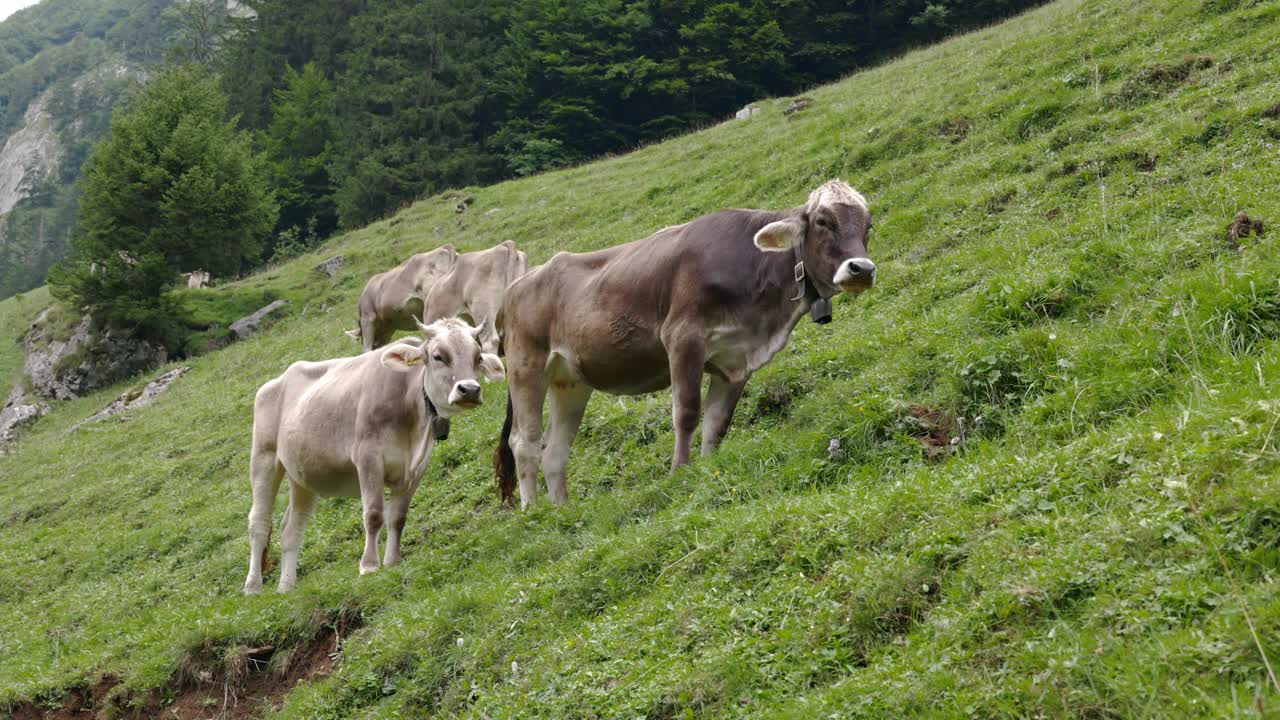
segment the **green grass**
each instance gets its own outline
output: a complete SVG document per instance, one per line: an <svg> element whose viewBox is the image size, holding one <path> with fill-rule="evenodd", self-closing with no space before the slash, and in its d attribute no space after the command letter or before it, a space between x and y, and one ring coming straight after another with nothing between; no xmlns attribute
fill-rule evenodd
<svg viewBox="0 0 1280 720"><path fill-rule="evenodd" d="M226 297L286 297L291 313L264 334L202 357L161 402L119 421L66 430L113 398L115 389L56 407L0 463L0 703L52 698L103 674L118 677L117 706L268 643L287 648L344 613L365 623L345 640L336 673L289 693L278 717L1264 717L1280 704L1264 663L1280 658L1280 245L1274 232L1231 243L1224 230L1237 209L1279 225L1280 6L1267 2L1067 0L809 93L815 105L792 117L774 100L761 115L579 168L475 190L471 211L458 215L447 197L427 199L308 256L225 287ZM669 396L593 398L570 468L570 505L513 512L496 505L489 459L503 410L499 385L483 409L456 420L413 504L402 567L357 577L361 532L356 501L325 501L309 529L296 593L243 598L252 393L292 361L350 354L356 299L368 275L445 241L473 250L512 238L539 263L557 251L606 247L723 207L790 207L829 177L842 176L870 196L877 221L871 249L883 283L871 294L837 300L833 325L801 324L787 349L752 381L722 452L670 476ZM953 452L932 458L922 445L921 405L951 420ZM310 268L335 252L348 262L332 280ZM827 457L833 437L845 454Z"/></svg>
<svg viewBox="0 0 1280 720"><path fill-rule="evenodd" d="M51 301L47 288L42 287L37 289L0 301L0 384L0 390L7 399L9 390L19 378L24 365L24 352L22 340L30 324L41 311L49 305Z"/></svg>

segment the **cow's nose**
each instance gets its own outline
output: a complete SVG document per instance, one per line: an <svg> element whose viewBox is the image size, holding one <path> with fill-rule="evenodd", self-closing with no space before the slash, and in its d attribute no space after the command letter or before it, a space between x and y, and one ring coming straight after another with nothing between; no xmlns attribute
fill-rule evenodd
<svg viewBox="0 0 1280 720"><path fill-rule="evenodd" d="M874 278L876 271L876 267L874 262L866 258L856 258L846 261L850 278Z"/></svg>
<svg viewBox="0 0 1280 720"><path fill-rule="evenodd" d="M465 380L459 382L454 386L460 400L466 402L479 402L481 397L481 385L477 382L473 380Z"/></svg>

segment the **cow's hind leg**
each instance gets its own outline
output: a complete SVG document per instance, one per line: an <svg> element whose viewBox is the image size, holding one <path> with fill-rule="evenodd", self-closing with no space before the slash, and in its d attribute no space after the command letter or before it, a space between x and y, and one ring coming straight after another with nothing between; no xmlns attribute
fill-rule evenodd
<svg viewBox="0 0 1280 720"><path fill-rule="evenodd" d="M726 434L736 407L745 387L746 381L735 383L731 382L712 374L704 404L701 455L708 455L716 450Z"/></svg>
<svg viewBox="0 0 1280 720"><path fill-rule="evenodd" d="M547 486L549 499L556 504L564 504L567 500L567 467L571 446L580 426L592 389L583 383L566 380L552 380L549 387L550 408L545 447L542 457L543 470Z"/></svg>
<svg viewBox="0 0 1280 720"><path fill-rule="evenodd" d="M672 412L673 424L676 437L671 468L673 472L689 462L691 439L699 421L701 394L701 381L705 359L705 350L700 338L686 340L676 345L668 344L673 407Z"/></svg>
<svg viewBox="0 0 1280 720"><path fill-rule="evenodd" d="M306 525L314 512L317 496L307 489L291 481L289 504L284 517L281 534L281 571L278 588L279 592L287 592L293 589L296 583L298 564Z"/></svg>
<svg viewBox="0 0 1280 720"><path fill-rule="evenodd" d="M248 518L248 526L250 541L250 554L249 569L243 589L246 594L254 594L262 592L262 573L271 533L273 504L283 475L283 470L274 451L254 450L250 464L250 475L252 498L252 505Z"/></svg>
<svg viewBox="0 0 1280 720"><path fill-rule="evenodd" d="M539 353L521 353L516 350L508 349L508 358L520 358L520 362L511 362L514 368L509 370L509 391L512 405L513 419L511 446L515 460L522 507L527 507L535 502L540 459L542 451L542 414L546 391L546 356Z"/></svg>

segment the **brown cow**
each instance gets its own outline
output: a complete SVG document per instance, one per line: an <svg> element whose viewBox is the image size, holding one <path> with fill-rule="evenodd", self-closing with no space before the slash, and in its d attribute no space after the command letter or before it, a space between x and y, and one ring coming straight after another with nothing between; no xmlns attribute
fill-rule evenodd
<svg viewBox="0 0 1280 720"><path fill-rule="evenodd" d="M463 317L481 329L478 338L484 352L497 353L498 339L495 322L504 292L509 285L528 271L528 259L526 254L516 248L513 242L506 241L488 250L459 255L448 273L436 281L425 301L423 321L428 322L447 317Z"/></svg>
<svg viewBox="0 0 1280 720"><path fill-rule="evenodd" d="M433 421L482 404L478 372L491 381L504 375L498 356L480 353L476 329L459 320L450 319L419 326L426 339L407 338L378 351L322 362L298 362L260 388L255 399L250 474L253 502L249 516L250 564L243 591L254 594L262 590L262 563L270 536L272 507L281 479L289 478L290 498L282 527L280 592L293 588L304 531L319 496L357 496L362 499L365 543L359 566L361 574L379 569L378 536L384 523L384 488L391 492L386 502L387 543L382 564L393 565L400 561L400 538L410 502L429 463L436 437L428 430Z"/></svg>
<svg viewBox="0 0 1280 720"><path fill-rule="evenodd" d="M593 389L616 394L641 394L672 386L675 439L672 470L688 462L691 436L699 421L702 373L710 374L702 436L702 454L711 453L722 440L747 380L786 345L794 326L811 306L840 292L858 294L874 285L875 267L865 251L872 220L864 197L837 179L816 188L805 205L786 211L726 210L662 230L645 239L595 252L576 254L562 252L509 287L498 321L508 362L509 390L507 419L495 457L500 496L509 502L518 477L522 507L534 503L540 459L552 502L565 503L567 456ZM542 407L549 392L551 409L544 448L542 434Z"/></svg>
<svg viewBox="0 0 1280 720"><path fill-rule="evenodd" d="M396 330L413 330L423 313L425 300L435 282L451 269L458 255L452 244L446 244L428 252L415 255L397 267L370 277L358 303L359 327L346 333L361 343L364 352L386 345Z"/></svg>

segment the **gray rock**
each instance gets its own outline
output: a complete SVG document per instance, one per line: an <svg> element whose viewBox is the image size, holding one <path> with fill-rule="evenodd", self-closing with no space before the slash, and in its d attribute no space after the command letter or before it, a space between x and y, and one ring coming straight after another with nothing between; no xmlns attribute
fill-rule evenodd
<svg viewBox="0 0 1280 720"><path fill-rule="evenodd" d="M0 412L0 454L4 453L5 448L16 439L17 431L21 428L34 422L49 411L49 404L25 397L21 384L14 387L4 407Z"/></svg>
<svg viewBox="0 0 1280 720"><path fill-rule="evenodd" d="M151 404L159 397L167 391L172 383L189 371L190 367L182 366L165 373L148 383L140 389L136 388L124 393L109 405L72 428L73 431L82 425L97 422L119 413L144 407Z"/></svg>
<svg viewBox="0 0 1280 720"><path fill-rule="evenodd" d="M754 104L748 104L735 113L735 119L740 120L747 119L761 112L761 108Z"/></svg>
<svg viewBox="0 0 1280 720"><path fill-rule="evenodd" d="M230 328L240 340L246 338L258 331L263 320L288 304L286 300L276 300L252 314L241 318L231 324Z"/></svg>
<svg viewBox="0 0 1280 720"><path fill-rule="evenodd" d="M46 310L35 321L24 339L26 354L25 371L33 391L41 397L51 399L74 399L166 361L168 352L161 346L137 339L129 330L97 330L91 316L85 315L66 339L59 338L46 320L50 311Z"/></svg>
<svg viewBox="0 0 1280 720"><path fill-rule="evenodd" d="M343 255L336 255L315 266L312 268L316 271L331 277L335 276L344 265L345 259Z"/></svg>

